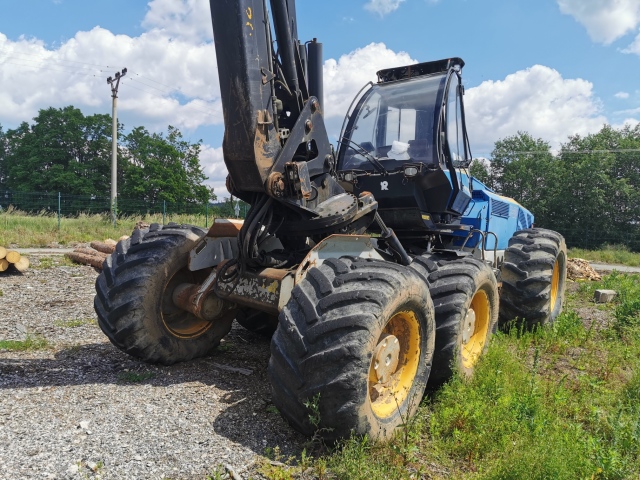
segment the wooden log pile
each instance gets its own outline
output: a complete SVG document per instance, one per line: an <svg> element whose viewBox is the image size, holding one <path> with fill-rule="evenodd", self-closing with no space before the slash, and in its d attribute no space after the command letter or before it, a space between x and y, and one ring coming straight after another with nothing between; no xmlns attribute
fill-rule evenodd
<svg viewBox="0 0 640 480"><path fill-rule="evenodd" d="M26 271L29 267L30 263L27 257L22 256L19 252L13 250L9 250L4 247L0 246L0 272L10 271L11 267L16 270L22 272Z"/></svg>
<svg viewBox="0 0 640 480"><path fill-rule="evenodd" d="M571 280L577 280L600 281L601 277L591 266L587 260L579 258L569 258L567 262L567 277Z"/></svg>
<svg viewBox="0 0 640 480"><path fill-rule="evenodd" d="M65 254L68 258L77 263L89 265L101 271L104 260L115 251L117 241L110 239L108 239L103 242L99 241L92 241L90 244L90 248L82 247L77 248L72 252ZM121 240L129 237L121 237Z"/></svg>

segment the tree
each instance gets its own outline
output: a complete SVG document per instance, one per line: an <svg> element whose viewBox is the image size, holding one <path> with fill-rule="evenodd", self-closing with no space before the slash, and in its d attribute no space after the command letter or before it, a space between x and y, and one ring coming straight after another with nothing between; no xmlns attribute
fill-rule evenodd
<svg viewBox="0 0 640 480"><path fill-rule="evenodd" d="M514 199L533 212L536 217L536 224L545 224L550 213L549 202L549 192L554 191L556 180L555 172L557 164L551 152L549 143L541 139L535 139L526 132L518 132L517 134L497 141L492 154L491 166L487 182L488 186L501 194Z"/></svg>
<svg viewBox="0 0 640 480"><path fill-rule="evenodd" d="M45 192L108 198L110 193L111 172L112 125L110 116L100 114L84 116L79 109L69 106L61 109L51 108L40 110L32 125L24 121L18 128L3 133L0 126L0 186L8 190L26 192ZM151 134L143 127L134 128L128 135L122 135L123 126L119 124L118 173L118 197L138 199L147 206L164 201L185 206L202 205L214 196L213 189L202 184L206 178L199 163L201 141L193 144L185 141L177 128L169 126L166 134Z"/></svg>
<svg viewBox="0 0 640 480"><path fill-rule="evenodd" d="M488 184L490 177L490 164L486 159L482 158L477 158L472 161L470 168L470 175L485 184Z"/></svg>
<svg viewBox="0 0 640 480"><path fill-rule="evenodd" d="M70 106L63 109L50 108L40 111L33 125L24 122L16 129L7 131L5 138L5 186L10 189L20 191L55 192L61 191L78 195L108 195L109 183L109 164L111 144L111 121L109 115L93 115L86 118L79 109Z"/></svg>
<svg viewBox="0 0 640 480"><path fill-rule="evenodd" d="M183 139L182 135L174 126L169 126L167 135L150 133L143 127L136 127L123 138L123 162L122 169L123 185L120 196L140 199L150 204L166 201L204 204L212 198L213 190L202 184L206 178L199 163L199 156L201 148L201 141L191 144Z"/></svg>
<svg viewBox="0 0 640 480"><path fill-rule="evenodd" d="M217 211L217 215L222 218L243 218L246 214L250 207L249 204L239 199L235 198L232 196L227 199L221 204L216 207ZM238 215L235 214L238 212Z"/></svg>
<svg viewBox="0 0 640 480"><path fill-rule="evenodd" d="M605 242L624 243L636 249L640 248L640 172L640 124L633 127L627 126L618 130L606 124L599 132L582 137L578 135L570 137L568 142L562 146L559 156L561 168L560 173L564 187L557 197L554 206L556 224L586 246L596 247Z"/></svg>

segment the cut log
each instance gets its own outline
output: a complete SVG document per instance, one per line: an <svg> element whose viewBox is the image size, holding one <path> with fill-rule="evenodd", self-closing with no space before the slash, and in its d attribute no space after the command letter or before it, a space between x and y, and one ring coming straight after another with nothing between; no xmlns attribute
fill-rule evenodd
<svg viewBox="0 0 640 480"><path fill-rule="evenodd" d="M5 258L7 251L5 247L0 246L0 259L1 259Z"/></svg>
<svg viewBox="0 0 640 480"><path fill-rule="evenodd" d="M98 256L102 258L106 258L110 254L99 251L98 251L92 248L87 248L79 247L74 250L75 253L80 253L93 256Z"/></svg>
<svg viewBox="0 0 640 480"><path fill-rule="evenodd" d="M1 259L0 260L0 272L6 271L9 266L9 262L5 259L3 258Z"/></svg>
<svg viewBox="0 0 640 480"><path fill-rule="evenodd" d="M29 267L30 263L28 258L23 256L24 257L21 257L19 261L14 264L14 266L19 272L23 272L26 271Z"/></svg>
<svg viewBox="0 0 640 480"><path fill-rule="evenodd" d="M17 251L9 250L8 250L5 257L8 262L11 263L16 263L20 260L21 256Z"/></svg>
<svg viewBox="0 0 640 480"><path fill-rule="evenodd" d="M112 239L108 238L109 239L104 239L106 240L102 243L115 246L117 243L118 242Z"/></svg>
<svg viewBox="0 0 640 480"><path fill-rule="evenodd" d="M115 245L108 243L96 241L94 241L90 243L91 248L103 253L110 254L114 252L115 250Z"/></svg>
<svg viewBox="0 0 640 480"><path fill-rule="evenodd" d="M71 252L66 254L66 256L76 263L79 263L92 266L102 271L102 265L106 257L102 256L85 254L81 253Z"/></svg>

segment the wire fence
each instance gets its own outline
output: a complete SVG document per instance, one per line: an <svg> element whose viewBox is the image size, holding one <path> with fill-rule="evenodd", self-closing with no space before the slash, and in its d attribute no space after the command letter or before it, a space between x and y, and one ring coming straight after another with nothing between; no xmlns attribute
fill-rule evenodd
<svg viewBox="0 0 640 480"><path fill-rule="evenodd" d="M28 215L44 215L57 216L59 226L62 219L75 217L82 215L102 214L111 215L111 203L110 198L91 195L71 195L60 192L54 193L0 191L0 212L11 210L23 212ZM164 224L169 217L176 215L186 215L202 217L204 226L208 226L213 217L226 217L245 218L249 206L241 202L200 203L196 202L171 202L163 200L149 201L134 199L118 198L116 205L117 218L126 217L152 215L162 215Z"/></svg>
<svg viewBox="0 0 640 480"><path fill-rule="evenodd" d="M568 248L579 248L587 250L596 250L600 249L604 246L621 246L631 251L640 252L640 225L632 225L624 229L624 231L614 232L602 229L585 228L577 227L566 229L561 228L557 229L565 238Z"/></svg>
<svg viewBox="0 0 640 480"><path fill-rule="evenodd" d="M23 212L28 215L48 215L58 217L58 227L63 219L75 217L84 214L98 214L109 215L111 211L110 198L106 197L70 195L61 192L53 193L0 191L0 213L11 208ZM245 202L231 202L208 203L159 201L151 202L138 199L117 198L117 213L119 218L151 215L162 216L163 224L172 217L178 215L190 215L199 226L208 227L214 218L244 218L249 207ZM565 238L568 247L596 250L606 245L619 245L636 252L640 251L640 225L633 225L615 232L604 230L577 226L568 228L546 227L558 230Z"/></svg>

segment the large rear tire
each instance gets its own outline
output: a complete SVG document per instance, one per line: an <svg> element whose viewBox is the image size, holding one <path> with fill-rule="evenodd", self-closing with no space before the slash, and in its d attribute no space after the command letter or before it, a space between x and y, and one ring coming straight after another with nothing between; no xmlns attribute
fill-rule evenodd
<svg viewBox="0 0 640 480"><path fill-rule="evenodd" d="M495 332L498 320L499 297L496 279L492 269L485 263L473 257L454 258L436 254L417 256L411 265L426 280L435 308L436 336L434 358L429 383L430 387L439 385L450 379L455 372L468 376L472 375L475 366L482 354L486 352L491 335Z"/></svg>
<svg viewBox="0 0 640 480"><path fill-rule="evenodd" d="M149 229L135 230L130 239L119 242L114 253L104 261L103 270L96 280L94 306L97 313L99 326L113 344L125 353L151 363L171 364L204 356L210 353L230 330L235 312L229 310L223 317L211 322L202 320L174 305L172 298L173 288L182 283L200 283L202 273L188 271L187 265L188 254L205 232L197 227L172 224L165 226L154 224Z"/></svg>
<svg viewBox="0 0 640 480"><path fill-rule="evenodd" d="M505 325L517 319L518 323L528 328L553 322L561 312L565 294L567 259L565 240L559 233L541 228L533 228L516 232L509 241L509 245L505 252L504 263L501 268L502 286L500 301L500 324Z"/></svg>
<svg viewBox="0 0 640 480"><path fill-rule="evenodd" d="M352 433L382 440L391 438L396 428L415 413L422 398L431 367L434 344L434 324L433 305L425 284L417 274L407 267L383 261L344 258L326 260L320 267L310 269L305 278L292 290L292 297L281 313L277 330L272 339L269 367L273 401L287 421L296 429L306 435L319 434L328 441L347 437ZM314 425L309 419L312 414L320 421Z"/></svg>

